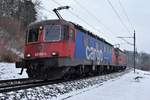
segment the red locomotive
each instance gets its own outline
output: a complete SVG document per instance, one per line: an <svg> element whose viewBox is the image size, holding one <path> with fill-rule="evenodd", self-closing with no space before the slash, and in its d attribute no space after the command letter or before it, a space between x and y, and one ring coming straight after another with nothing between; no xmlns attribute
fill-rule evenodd
<svg viewBox="0 0 150 100"><path fill-rule="evenodd" d="M124 65L124 68L126 68L126 55L123 51L118 48L113 48L112 61L112 62L114 65L118 65L118 67L121 65ZM119 69L119 68L118 68L118 69Z"/></svg>

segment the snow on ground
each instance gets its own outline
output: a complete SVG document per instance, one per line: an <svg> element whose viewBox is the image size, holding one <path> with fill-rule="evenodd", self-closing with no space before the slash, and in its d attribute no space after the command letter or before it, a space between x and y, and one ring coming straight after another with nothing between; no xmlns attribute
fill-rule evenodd
<svg viewBox="0 0 150 100"><path fill-rule="evenodd" d="M20 73L21 69L15 68L15 64L13 63L0 63L0 80L14 79L21 78L27 78L27 74L26 74L25 69L23 75L19 75L18 73Z"/></svg>
<svg viewBox="0 0 150 100"><path fill-rule="evenodd" d="M150 73L148 72L141 71L137 69L135 75L133 71L125 75L115 79L111 80L108 81L103 83L103 85L101 85L78 91L70 93L71 94L67 94L56 99L61 99L66 100L64 99L71 100L150 100Z"/></svg>
<svg viewBox="0 0 150 100"><path fill-rule="evenodd" d="M9 99L7 100L15 99L19 98L25 100L33 99L33 97L38 100L42 99L43 100L47 100L51 99L56 100L86 100L84 99L89 100L150 100L150 94L149 96L150 90L150 72L140 71L141 70L136 70L136 73L133 73L133 71L131 71L128 73L122 76L115 78L110 79L106 81L99 80L102 78L96 77L98 78L93 78L89 80L87 80L80 82L67 83L50 85L46 86L38 87L32 89L28 89L2 94L0 96ZM18 73L19 73L21 69L17 69L15 68L15 64L9 63L0 63L0 80L12 79L21 78L27 78L27 75L24 70L24 74L20 76ZM79 84L81 86L76 86ZM81 88L81 87L85 87L86 88Z"/></svg>

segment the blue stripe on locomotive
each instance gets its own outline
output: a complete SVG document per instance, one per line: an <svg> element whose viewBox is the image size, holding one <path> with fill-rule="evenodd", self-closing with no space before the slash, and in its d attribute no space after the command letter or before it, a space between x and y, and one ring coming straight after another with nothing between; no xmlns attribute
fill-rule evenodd
<svg viewBox="0 0 150 100"><path fill-rule="evenodd" d="M78 59L86 59L85 49L84 45L83 40L84 33L78 30L77 31L76 36L75 49L75 56L74 57Z"/></svg>
<svg viewBox="0 0 150 100"><path fill-rule="evenodd" d="M100 62L107 63L112 63L112 47L104 42L99 40L95 38L90 35L88 35L83 32L79 30L75 31L77 32L76 35L75 49L75 53L74 55L75 59L79 59L84 60L82 59L92 60L96 60Z"/></svg>

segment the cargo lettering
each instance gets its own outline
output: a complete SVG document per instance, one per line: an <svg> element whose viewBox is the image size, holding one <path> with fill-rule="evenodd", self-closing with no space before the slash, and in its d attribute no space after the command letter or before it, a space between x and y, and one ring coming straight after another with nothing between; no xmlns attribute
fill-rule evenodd
<svg viewBox="0 0 150 100"><path fill-rule="evenodd" d="M89 60L97 60L98 62L103 61L103 55L102 50L91 47L87 46L86 49L86 58Z"/></svg>

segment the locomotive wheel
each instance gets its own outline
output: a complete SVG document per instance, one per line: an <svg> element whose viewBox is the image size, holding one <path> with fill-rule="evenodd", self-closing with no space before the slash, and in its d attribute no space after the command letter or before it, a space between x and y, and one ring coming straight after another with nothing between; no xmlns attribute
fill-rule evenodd
<svg viewBox="0 0 150 100"><path fill-rule="evenodd" d="M56 68L52 67L54 68L48 68L48 67L44 69L44 67L40 67L37 69L29 69L28 67L27 72L29 78L41 79L46 80L46 79L53 80L62 78L64 75L68 70L68 68L66 67L59 67L61 68L55 67Z"/></svg>
<svg viewBox="0 0 150 100"><path fill-rule="evenodd" d="M38 71L31 69L27 69L27 73L29 78L38 78L39 76L38 77L36 72Z"/></svg>

